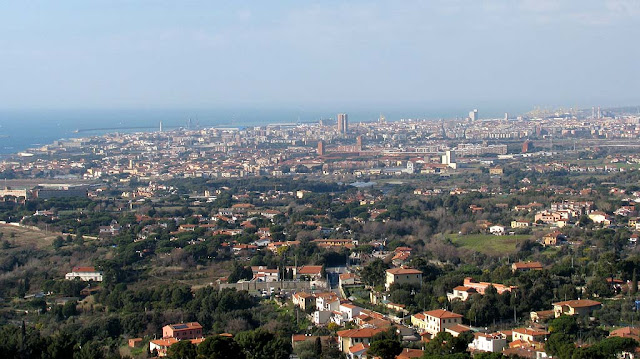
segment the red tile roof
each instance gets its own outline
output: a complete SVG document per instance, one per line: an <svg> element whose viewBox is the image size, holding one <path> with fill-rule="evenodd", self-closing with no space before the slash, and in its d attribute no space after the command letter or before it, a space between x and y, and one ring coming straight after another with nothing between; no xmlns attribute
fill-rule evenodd
<svg viewBox="0 0 640 359"><path fill-rule="evenodd" d="M462 318L463 316L459 314L447 311L447 310L442 309L438 309L436 310L435 310L424 312L425 317L426 316L430 316L443 319L456 318Z"/></svg>
<svg viewBox="0 0 640 359"><path fill-rule="evenodd" d="M311 274L320 274L322 270L322 266L302 266L297 270L297 274L304 274L302 275Z"/></svg>
<svg viewBox="0 0 640 359"><path fill-rule="evenodd" d="M342 338L370 338L384 330L382 329L363 328L365 329L351 329L339 331L337 333L338 336Z"/></svg>
<svg viewBox="0 0 640 359"><path fill-rule="evenodd" d="M398 268L394 268L386 270L387 273L390 273L394 275L411 274L421 274L423 273L419 270L410 268L396 267Z"/></svg>
<svg viewBox="0 0 640 359"><path fill-rule="evenodd" d="M596 301L590 300L582 300L578 299L580 300L572 300L553 303L554 306L558 305L559 306L568 306L574 308L580 308L589 307L600 306L601 304L602 303Z"/></svg>

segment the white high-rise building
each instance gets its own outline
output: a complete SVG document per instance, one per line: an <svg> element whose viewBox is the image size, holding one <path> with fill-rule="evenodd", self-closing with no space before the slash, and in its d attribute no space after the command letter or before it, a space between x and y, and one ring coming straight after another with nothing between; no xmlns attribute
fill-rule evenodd
<svg viewBox="0 0 640 359"><path fill-rule="evenodd" d="M457 168L456 160L455 151L449 150L448 151L447 150L443 156L442 154L442 164L448 165L450 167L454 169Z"/></svg>
<svg viewBox="0 0 640 359"><path fill-rule="evenodd" d="M476 121L478 118L478 111L477 109L473 109L475 110L469 112L469 117L471 120L472 121Z"/></svg>

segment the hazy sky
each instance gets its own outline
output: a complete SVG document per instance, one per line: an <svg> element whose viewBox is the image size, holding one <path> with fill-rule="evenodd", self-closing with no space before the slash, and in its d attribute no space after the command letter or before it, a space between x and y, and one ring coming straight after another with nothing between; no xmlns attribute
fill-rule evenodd
<svg viewBox="0 0 640 359"><path fill-rule="evenodd" d="M0 108L150 108L273 107L462 106L497 106L502 104L578 106L640 104L640 0L509 0L275 1L188 1L46 0L42 1L1 1L0 8Z"/></svg>

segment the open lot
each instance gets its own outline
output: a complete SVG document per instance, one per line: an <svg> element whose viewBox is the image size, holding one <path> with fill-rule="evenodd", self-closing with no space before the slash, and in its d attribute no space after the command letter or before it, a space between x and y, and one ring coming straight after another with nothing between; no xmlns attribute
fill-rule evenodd
<svg viewBox="0 0 640 359"><path fill-rule="evenodd" d="M488 234L479 234L463 235L454 234L447 236L456 246L466 248L489 255L501 255L515 252L517 243L518 243L531 238L531 235L511 235L499 236Z"/></svg>
<svg viewBox="0 0 640 359"><path fill-rule="evenodd" d="M61 233L57 232L50 232L40 231L28 228L15 226L6 224L0 224L0 233L2 233L2 239L6 240L20 247L30 247L43 248L51 245L54 238Z"/></svg>

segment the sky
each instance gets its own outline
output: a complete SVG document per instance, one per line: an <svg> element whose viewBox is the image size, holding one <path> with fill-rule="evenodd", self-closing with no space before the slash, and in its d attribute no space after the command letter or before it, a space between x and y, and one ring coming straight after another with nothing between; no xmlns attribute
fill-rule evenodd
<svg viewBox="0 0 640 359"><path fill-rule="evenodd" d="M611 106L640 104L640 0L508 0L274 1L206 1L88 0L34 1L4 1L0 3L0 109L183 108L235 107L240 108L321 108L327 106L349 108L411 107L415 108L505 106Z"/></svg>

